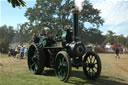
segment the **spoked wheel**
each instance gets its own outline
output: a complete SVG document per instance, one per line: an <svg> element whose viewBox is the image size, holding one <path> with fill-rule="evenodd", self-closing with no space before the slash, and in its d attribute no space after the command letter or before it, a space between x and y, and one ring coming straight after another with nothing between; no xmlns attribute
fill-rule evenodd
<svg viewBox="0 0 128 85"><path fill-rule="evenodd" d="M83 69L84 73L88 79L94 80L99 77L99 76L101 72L101 61L99 57L96 53L92 52L88 52L85 56L84 58L85 66L83 66Z"/></svg>
<svg viewBox="0 0 128 85"><path fill-rule="evenodd" d="M34 44L33 44L29 47L28 54L28 66L31 72L32 70L32 73L37 74L41 74L45 66L45 56L43 48L38 48L40 47Z"/></svg>
<svg viewBox="0 0 128 85"><path fill-rule="evenodd" d="M69 79L71 70L71 63L70 58L67 52L63 51L60 51L57 55L55 61L55 67L56 65L55 70L56 74L60 80L65 82Z"/></svg>

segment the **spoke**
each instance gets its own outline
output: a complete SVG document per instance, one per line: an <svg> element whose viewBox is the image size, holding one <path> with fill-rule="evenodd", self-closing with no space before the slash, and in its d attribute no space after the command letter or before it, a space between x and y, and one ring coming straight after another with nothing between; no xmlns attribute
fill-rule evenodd
<svg viewBox="0 0 128 85"><path fill-rule="evenodd" d="M34 63L30 65L30 66L32 69L34 65L35 68L35 63Z"/></svg>
<svg viewBox="0 0 128 85"><path fill-rule="evenodd" d="M96 74L97 70L96 68L95 68L92 69L95 71Z"/></svg>
<svg viewBox="0 0 128 85"><path fill-rule="evenodd" d="M96 73L94 69L92 67L92 72L95 73Z"/></svg>
<svg viewBox="0 0 128 85"><path fill-rule="evenodd" d="M92 63L95 63L95 59L96 61L95 57L94 60L93 59Z"/></svg>
<svg viewBox="0 0 128 85"><path fill-rule="evenodd" d="M57 70L60 69L60 63L58 57L56 61L56 66Z"/></svg>
<svg viewBox="0 0 128 85"><path fill-rule="evenodd" d="M63 56L61 55L59 61L61 66L63 63Z"/></svg>
<svg viewBox="0 0 128 85"><path fill-rule="evenodd" d="M86 62L87 63L89 63L88 58Z"/></svg>
<svg viewBox="0 0 128 85"><path fill-rule="evenodd" d="M36 57L35 53L33 57L36 58L37 56Z"/></svg>
<svg viewBox="0 0 128 85"><path fill-rule="evenodd" d="M90 62L92 62L92 55L89 56Z"/></svg>
<svg viewBox="0 0 128 85"><path fill-rule="evenodd" d="M66 74L66 71L62 71L62 77L64 78Z"/></svg>
<svg viewBox="0 0 128 85"><path fill-rule="evenodd" d="M96 67L98 68L98 64L97 63L93 66Z"/></svg>
<svg viewBox="0 0 128 85"><path fill-rule="evenodd" d="M66 76L66 72L63 72L63 76Z"/></svg>
<svg viewBox="0 0 128 85"><path fill-rule="evenodd" d="M66 62L62 64L64 65L62 66L66 67L67 66Z"/></svg>
<svg viewBox="0 0 128 85"><path fill-rule="evenodd" d="M60 80L65 81L66 81L65 77L69 75L67 75L68 71L68 62L65 55L62 53L61 53L57 55L56 62L56 66L57 66L55 70L57 75L58 76Z"/></svg>
<svg viewBox="0 0 128 85"><path fill-rule="evenodd" d="M95 67L93 68L97 69L99 68Z"/></svg>
<svg viewBox="0 0 128 85"><path fill-rule="evenodd" d="M35 64L35 70L34 68L35 72L38 68L37 64Z"/></svg>
<svg viewBox="0 0 128 85"><path fill-rule="evenodd" d="M90 60L89 56L87 59L88 63L91 63Z"/></svg>
<svg viewBox="0 0 128 85"><path fill-rule="evenodd" d="M58 59L59 64L61 67L62 63L62 60L60 59L62 58Z"/></svg>
<svg viewBox="0 0 128 85"><path fill-rule="evenodd" d="M35 50L34 55L35 56L37 56L37 52Z"/></svg>
<svg viewBox="0 0 128 85"><path fill-rule="evenodd" d="M65 72L66 72L64 68L62 68L59 70L59 75L61 79L62 77L62 80L65 76Z"/></svg>
<svg viewBox="0 0 128 85"><path fill-rule="evenodd" d="M61 69L60 72L60 76L63 77L63 73Z"/></svg>
<svg viewBox="0 0 128 85"><path fill-rule="evenodd" d="M90 68L89 67L88 72L90 72Z"/></svg>
<svg viewBox="0 0 128 85"><path fill-rule="evenodd" d="M30 57L30 60L33 61L33 57Z"/></svg>
<svg viewBox="0 0 128 85"><path fill-rule="evenodd" d="M61 75L60 71L57 72L59 76Z"/></svg>
<svg viewBox="0 0 128 85"><path fill-rule="evenodd" d="M60 69L60 65L57 65L57 69Z"/></svg>
<svg viewBox="0 0 128 85"><path fill-rule="evenodd" d="M89 67L87 67L87 72L89 69Z"/></svg>
<svg viewBox="0 0 128 85"><path fill-rule="evenodd" d="M63 56L62 61L62 65L64 62L65 58Z"/></svg>

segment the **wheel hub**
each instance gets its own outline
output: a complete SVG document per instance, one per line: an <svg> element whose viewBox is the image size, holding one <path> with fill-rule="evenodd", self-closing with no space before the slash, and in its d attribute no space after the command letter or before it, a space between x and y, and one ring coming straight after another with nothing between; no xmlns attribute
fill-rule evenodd
<svg viewBox="0 0 128 85"><path fill-rule="evenodd" d="M91 63L87 65L91 68L94 68L95 64Z"/></svg>

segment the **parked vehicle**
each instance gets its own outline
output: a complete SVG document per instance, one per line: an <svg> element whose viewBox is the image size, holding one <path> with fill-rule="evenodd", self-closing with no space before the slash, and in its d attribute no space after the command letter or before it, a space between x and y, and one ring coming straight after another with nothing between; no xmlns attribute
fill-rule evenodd
<svg viewBox="0 0 128 85"><path fill-rule="evenodd" d="M112 48L112 49L114 52L116 48L119 48L121 52L122 50L123 52L123 49L121 45L122 44L113 44L111 48Z"/></svg>

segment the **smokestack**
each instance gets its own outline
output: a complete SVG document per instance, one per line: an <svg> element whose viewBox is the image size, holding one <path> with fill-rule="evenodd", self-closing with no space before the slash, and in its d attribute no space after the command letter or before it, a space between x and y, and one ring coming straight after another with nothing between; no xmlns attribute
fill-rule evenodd
<svg viewBox="0 0 128 85"><path fill-rule="evenodd" d="M73 7L72 11L71 9L73 16L73 41L77 41L78 39L78 15L79 11L78 8L74 7Z"/></svg>

